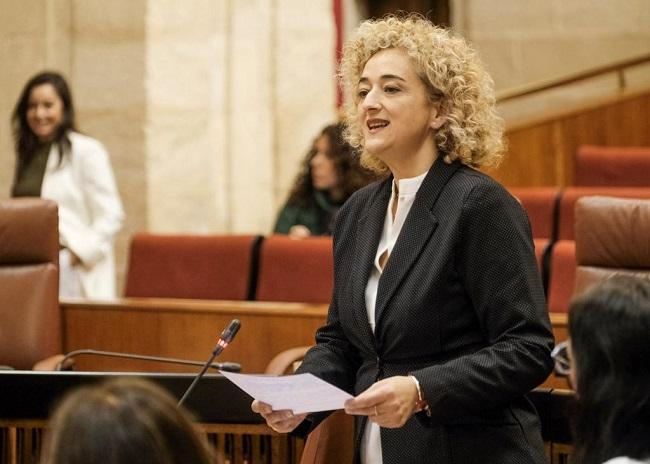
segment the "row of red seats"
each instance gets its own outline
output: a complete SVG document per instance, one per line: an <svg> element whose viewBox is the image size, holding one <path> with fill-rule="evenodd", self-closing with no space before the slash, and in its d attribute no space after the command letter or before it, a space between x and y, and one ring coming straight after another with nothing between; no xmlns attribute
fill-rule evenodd
<svg viewBox="0 0 650 464"><path fill-rule="evenodd" d="M595 195L624 198L650 199L650 187L584 187L574 186L562 189L549 187L537 188L511 188L511 193L518 198L528 213L531 223L538 261L545 284L550 312L566 312L574 289L576 264L575 251L575 205L577 200L582 197Z"/></svg>
<svg viewBox="0 0 650 464"><path fill-rule="evenodd" d="M327 303L331 297L332 277L332 239L322 237L296 240L283 236L215 236L138 234L132 239L125 292L125 296ZM581 146L575 160L575 186L563 190L553 187L510 189L521 202L530 216L537 257L547 293L550 312L566 312L573 291L575 270L574 211L576 200L582 196L597 195L632 198L650 198L650 148Z"/></svg>
<svg viewBox="0 0 650 464"><path fill-rule="evenodd" d="M134 236L131 242L125 290L125 297L191 298L202 299L276 301L318 303L328 303L331 297L333 273L332 240L328 237L313 237L297 240L281 235L266 237L251 235L161 235L140 233Z"/></svg>
<svg viewBox="0 0 650 464"><path fill-rule="evenodd" d="M125 297L152 297L328 303L331 295L333 266L331 238L319 237L297 240L284 236L220 235L170 235L138 234L132 238L126 282ZM646 199L650 199L650 188L584 187L569 187L563 190L556 188L528 188L510 189L527 211L531 222L537 257L547 293L550 312L566 312L573 291L575 276L574 207L578 198L593 195Z"/></svg>
<svg viewBox="0 0 650 464"><path fill-rule="evenodd" d="M573 186L607 186L630 187L645 187L650 186L650 179L648 175L650 171L650 147L619 147L584 145L579 147L576 154Z"/></svg>
<svg viewBox="0 0 650 464"><path fill-rule="evenodd" d="M542 188L514 188L509 190L522 202L530 217L538 260L547 292L549 312L566 312L574 289L575 273L576 268L574 232L575 219L574 212L577 199L584 196L599 195L643 199L650 198L650 147L622 147L583 145L577 151L574 162L575 166L573 186L563 190L554 187Z"/></svg>

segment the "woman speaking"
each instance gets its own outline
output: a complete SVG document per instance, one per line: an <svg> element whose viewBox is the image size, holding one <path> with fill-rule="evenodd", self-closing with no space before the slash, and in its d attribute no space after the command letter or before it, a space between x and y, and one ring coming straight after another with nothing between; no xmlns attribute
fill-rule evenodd
<svg viewBox="0 0 650 464"><path fill-rule="evenodd" d="M357 416L356 458L364 463L545 463L538 416L524 394L544 381L552 369L551 351L553 339L535 258L529 222L521 206L502 186L474 168L496 164L503 154L502 123L495 113L492 81L468 43L418 16L364 22L344 51L341 73L347 96L346 118L348 141L362 151L362 163L387 177L356 192L340 210L334 229L334 289L326 325L316 333L316 345L307 354L298 372L309 372L355 395L346 405L346 412ZM256 401L252 405L276 431L306 434L327 414L294 415L289 411L273 411L269 405Z"/></svg>

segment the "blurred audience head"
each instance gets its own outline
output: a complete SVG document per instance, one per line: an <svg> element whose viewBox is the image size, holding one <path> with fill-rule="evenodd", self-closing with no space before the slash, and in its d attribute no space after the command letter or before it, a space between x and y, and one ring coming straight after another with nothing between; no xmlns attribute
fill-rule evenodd
<svg viewBox="0 0 650 464"><path fill-rule="evenodd" d="M20 158L30 157L40 143L53 142L59 143L63 152L70 150L70 143L67 138L67 131L75 129L75 116L71 93L68 85L63 76L55 72L42 72L32 77L25 85L20 95L12 115L12 126L16 152Z"/></svg>
<svg viewBox="0 0 650 464"><path fill-rule="evenodd" d="M327 193L333 201L344 201L355 191L364 186L374 179L373 175L360 166L359 159L355 151L343 138L343 125L339 123L326 126L315 139L311 148L304 159L289 197L288 203L298 205L306 203L315 190Z"/></svg>
<svg viewBox="0 0 650 464"><path fill-rule="evenodd" d="M577 391L580 406L576 428L576 449L579 462L585 464L599 464L617 456L626 456L638 460L650 458L650 281L629 276L615 276L595 286L572 302L569 315L570 357L573 384Z"/></svg>
<svg viewBox="0 0 650 464"><path fill-rule="evenodd" d="M211 462L210 452L207 444L201 435L194 430L191 419L187 413L177 407L177 402L170 394L148 381L130 378L122 378L109 381L99 385L83 387L67 395L57 408L51 418L43 449L42 464L184 464L188 463L205 464Z"/></svg>

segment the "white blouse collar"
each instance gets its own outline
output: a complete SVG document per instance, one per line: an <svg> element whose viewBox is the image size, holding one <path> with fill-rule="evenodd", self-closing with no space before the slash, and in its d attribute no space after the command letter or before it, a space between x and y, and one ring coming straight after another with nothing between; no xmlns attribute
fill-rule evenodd
<svg viewBox="0 0 650 464"><path fill-rule="evenodd" d="M409 178L404 178L397 181L398 187L397 189L399 196L410 195L415 195L420 187L426 176L429 171L425 171L424 173L415 177ZM396 190L396 181L393 179L392 188L392 193L394 197Z"/></svg>

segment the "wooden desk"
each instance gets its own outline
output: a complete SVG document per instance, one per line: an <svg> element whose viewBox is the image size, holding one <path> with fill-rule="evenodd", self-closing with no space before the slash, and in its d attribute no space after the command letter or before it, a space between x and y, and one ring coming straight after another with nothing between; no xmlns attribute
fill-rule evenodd
<svg viewBox="0 0 650 464"><path fill-rule="evenodd" d="M104 302L91 302L83 300L67 300L61 302L64 348L64 353L83 348L189 359L201 361L207 360L223 328L234 318L241 319L242 327L236 338L217 361L241 362L243 373L262 373L273 356L289 348L314 344L315 331L326 322L327 305L292 303L144 298L124 298ZM81 356L75 359L77 370L122 371L197 372L198 368L140 361ZM567 313L552 313L550 317L556 342L567 340ZM540 387L568 389L567 379L551 375Z"/></svg>
<svg viewBox="0 0 650 464"><path fill-rule="evenodd" d="M139 298L125 298L104 302L74 301L70 300L61 302L64 348L65 353L84 348L190 359L204 361L208 359L222 330L234 318L240 319L242 326L235 340L230 344L217 361L241 362L243 373L262 373L275 354L290 348L314 344L315 331L326 321L327 305L257 302ZM140 361L81 356L75 359L76 370L188 372L198 372L198 368Z"/></svg>
<svg viewBox="0 0 650 464"><path fill-rule="evenodd" d="M126 298L102 302L74 301L70 300L61 302L63 330L64 352L85 348L191 359L202 361L207 360L222 329L234 318L241 319L242 327L235 340L224 352L218 361L241 362L244 372L262 372L273 357L280 352L293 347L313 344L315 331L326 321L327 305L284 303L138 298ZM211 440L244 455L269 451L272 443L273 455L282 462L298 462L302 443L279 437L271 442L269 432L264 426L240 425L246 429L233 432L237 424L229 424L226 431L213 424L209 426L202 424L206 433L222 433ZM75 360L77 370L126 371L196 372L199 368L147 362L95 357L80 357ZM550 314L556 342L567 339L567 314ZM541 387L568 389L565 379L551 375ZM253 430L249 427L257 427L265 430ZM254 459L250 462L265 462Z"/></svg>

